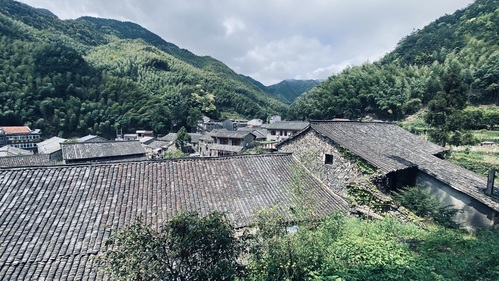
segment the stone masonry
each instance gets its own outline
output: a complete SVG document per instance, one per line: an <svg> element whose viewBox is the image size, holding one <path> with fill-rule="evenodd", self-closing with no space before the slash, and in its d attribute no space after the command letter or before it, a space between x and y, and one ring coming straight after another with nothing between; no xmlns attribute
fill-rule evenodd
<svg viewBox="0 0 499 281"><path fill-rule="evenodd" d="M344 158L342 154L338 151L338 146L314 131L310 130L309 131L297 136L291 140L283 143L279 146L279 151L284 152L290 152L315 176L323 182L334 192L346 198L346 188L349 182L364 177L356 164ZM325 164L326 154L332 155L333 159L332 164Z"/></svg>

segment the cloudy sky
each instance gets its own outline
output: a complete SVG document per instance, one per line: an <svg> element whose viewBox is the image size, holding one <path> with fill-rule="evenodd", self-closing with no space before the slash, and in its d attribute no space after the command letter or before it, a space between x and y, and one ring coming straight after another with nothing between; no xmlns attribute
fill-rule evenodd
<svg viewBox="0 0 499 281"><path fill-rule="evenodd" d="M84 15L135 22L160 36L167 41L189 50L197 55L208 55L222 61L237 72L251 77L267 85L273 84L285 79L323 79L349 66L358 65L367 61L375 61L394 48L400 39L445 14L449 14L470 4L474 0L209 0L20 0L30 6L48 9L62 19L73 19Z"/></svg>

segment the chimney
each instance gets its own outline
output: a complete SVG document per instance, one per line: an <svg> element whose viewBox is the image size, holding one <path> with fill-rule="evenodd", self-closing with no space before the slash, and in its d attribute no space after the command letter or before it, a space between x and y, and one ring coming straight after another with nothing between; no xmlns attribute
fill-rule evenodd
<svg viewBox="0 0 499 281"><path fill-rule="evenodd" d="M496 170L492 169L490 170L489 170L487 182L487 187L485 193L490 196L491 195L493 194L494 185L495 171Z"/></svg>

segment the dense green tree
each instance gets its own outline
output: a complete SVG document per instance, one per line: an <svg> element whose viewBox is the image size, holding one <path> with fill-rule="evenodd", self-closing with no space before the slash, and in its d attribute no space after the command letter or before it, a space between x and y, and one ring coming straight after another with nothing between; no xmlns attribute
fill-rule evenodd
<svg viewBox="0 0 499 281"><path fill-rule="evenodd" d="M223 213L213 212L204 217L200 217L194 213L182 213L163 223L158 231L153 228L138 221L116 232L106 243L107 249L102 257L103 267L113 280L170 280L174 281L234 280L238 274L240 265L237 260L242 250L238 241L235 237L234 229Z"/></svg>
<svg viewBox="0 0 499 281"><path fill-rule="evenodd" d="M186 127L181 127L177 133L175 141L175 147L181 151L185 153L186 151L186 146L191 140L191 136L190 136L185 128Z"/></svg>
<svg viewBox="0 0 499 281"><path fill-rule="evenodd" d="M162 135L196 123L203 114L213 118L223 118L221 113L246 118L265 118L269 115L282 113L287 107L274 99L263 90L255 86L252 81L235 73L222 63L209 57L199 57L164 40L136 24L118 21L85 17L74 20L61 20L47 11L36 9L15 1L1 0L0 13L0 119L9 121L1 125L37 124L47 136L61 134L68 137L91 133L111 138L117 126L127 132L150 127Z"/></svg>
<svg viewBox="0 0 499 281"><path fill-rule="evenodd" d="M438 92L433 100L429 103L425 121L433 127L429 135L432 140L444 146L448 143L460 145L462 140L460 131L464 126L464 121L462 111L465 107L468 100L468 92L467 87L463 82L463 78L461 74L461 66L457 61L453 61L445 71L442 77L442 90Z"/></svg>

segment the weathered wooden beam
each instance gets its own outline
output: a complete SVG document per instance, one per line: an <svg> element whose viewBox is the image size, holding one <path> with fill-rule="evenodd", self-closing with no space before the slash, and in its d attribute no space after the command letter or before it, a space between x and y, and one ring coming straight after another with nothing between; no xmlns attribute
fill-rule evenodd
<svg viewBox="0 0 499 281"><path fill-rule="evenodd" d="M487 182L486 194L488 195L492 195L493 194L494 184L495 173L495 169L490 169L492 170L489 170Z"/></svg>

